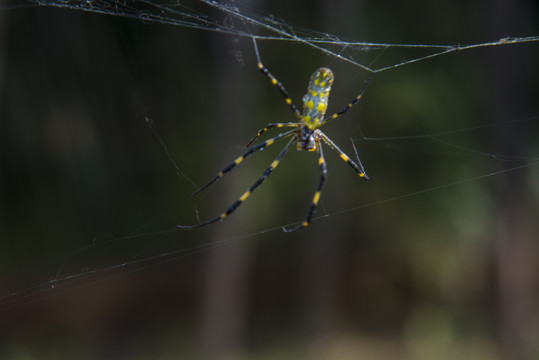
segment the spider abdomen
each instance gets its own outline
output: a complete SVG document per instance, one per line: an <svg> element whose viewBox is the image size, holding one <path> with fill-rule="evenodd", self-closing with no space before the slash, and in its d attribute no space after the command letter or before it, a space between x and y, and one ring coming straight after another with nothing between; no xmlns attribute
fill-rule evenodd
<svg viewBox="0 0 539 360"><path fill-rule="evenodd" d="M319 127L327 109L329 95L334 78L332 70L328 68L323 67L316 70L311 76L307 91L303 98L303 106L304 104L302 120L303 124L309 129L314 130Z"/></svg>

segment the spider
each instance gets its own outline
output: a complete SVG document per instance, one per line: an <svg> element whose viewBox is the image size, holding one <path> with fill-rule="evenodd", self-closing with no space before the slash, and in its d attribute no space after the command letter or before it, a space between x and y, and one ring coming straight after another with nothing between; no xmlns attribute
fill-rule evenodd
<svg viewBox="0 0 539 360"><path fill-rule="evenodd" d="M195 195L207 188L241 163L248 157L256 152L274 144L278 140L291 137L288 143L255 183L221 215L197 225L187 226L178 225L177 228L186 229L193 229L203 227L224 219L231 215L276 168L291 146L296 142L298 151L318 151L318 163L320 171L320 179L305 220L299 225L290 229L283 227L283 232L293 232L301 229L309 225L315 213L327 175L327 169L322 147L322 141L332 149L339 153L340 157L365 181L369 179L359 158L357 164L319 129L329 121L339 117L345 113L361 99L374 74L369 77L358 95L343 109L328 117L324 117L327 108L329 94L334 78L332 70L325 67L317 69L311 76L307 91L303 98L303 114L296 108L282 83L276 79L262 63L255 38L253 38L254 49L257 60L257 67L282 94L286 103L299 121L284 123L270 123L260 130L248 143L247 148L270 128L293 128L252 147L244 154L224 168L203 187L194 192L191 196Z"/></svg>

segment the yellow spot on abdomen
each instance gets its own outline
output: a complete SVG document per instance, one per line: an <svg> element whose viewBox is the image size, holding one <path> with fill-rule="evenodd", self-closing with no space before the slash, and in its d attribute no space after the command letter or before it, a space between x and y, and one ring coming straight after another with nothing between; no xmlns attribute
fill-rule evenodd
<svg viewBox="0 0 539 360"><path fill-rule="evenodd" d="M327 106L325 103L321 102L319 103L318 104L316 110L319 112L325 112L325 110Z"/></svg>
<svg viewBox="0 0 539 360"><path fill-rule="evenodd" d="M274 170L279 164L279 160L276 160L271 163L271 166Z"/></svg>
<svg viewBox="0 0 539 360"><path fill-rule="evenodd" d="M318 161L318 164L321 165L324 163L324 160L321 156Z"/></svg>
<svg viewBox="0 0 539 360"><path fill-rule="evenodd" d="M344 154L340 154L340 156L343 160L347 162L349 161L349 157L348 156Z"/></svg>

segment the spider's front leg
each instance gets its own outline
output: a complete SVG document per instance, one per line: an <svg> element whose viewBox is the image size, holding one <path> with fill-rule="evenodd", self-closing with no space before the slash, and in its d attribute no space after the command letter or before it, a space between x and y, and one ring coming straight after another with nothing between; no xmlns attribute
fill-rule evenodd
<svg viewBox="0 0 539 360"><path fill-rule="evenodd" d="M317 140L317 146L319 153L318 163L320 171L320 178L319 183L317 189L314 194L311 205L308 212L307 216L303 223L291 229L287 229L284 227L282 227L283 231L287 233L297 231L309 225L316 211L317 206L322 192L323 187L327 177L327 168L325 160L323 153L321 142Z"/></svg>
<svg viewBox="0 0 539 360"><path fill-rule="evenodd" d="M238 199L224 212L218 216L212 219L202 223L196 225L186 226L182 225L178 225L177 228L181 229L190 230L207 226L215 222L220 221L226 218L234 212L255 190L257 188L270 176L280 163L282 159L296 140L295 135L283 149L275 159L264 172L254 184ZM211 184L215 180L212 180Z"/></svg>
<svg viewBox="0 0 539 360"><path fill-rule="evenodd" d="M365 181L370 180L364 169L363 165L358 156L358 164L351 160L349 156L344 153L332 140L327 137L323 132L319 131L321 139L334 150L339 153L340 158L344 161L357 172L360 177Z"/></svg>
<svg viewBox="0 0 539 360"><path fill-rule="evenodd" d="M254 136L249 142L246 146L247 147L248 147L258 138L268 130L272 128L293 127L297 127L301 126L301 123L270 123L263 128L258 131L257 135Z"/></svg>
<svg viewBox="0 0 539 360"><path fill-rule="evenodd" d="M223 169L208 182L208 183L191 194L192 197L204 190L210 186L241 163L247 158L256 152L264 150L265 148L274 144L278 140L285 137L293 134L294 130L291 130L284 133L282 133L273 138L267 140L249 149L246 153L239 157Z"/></svg>

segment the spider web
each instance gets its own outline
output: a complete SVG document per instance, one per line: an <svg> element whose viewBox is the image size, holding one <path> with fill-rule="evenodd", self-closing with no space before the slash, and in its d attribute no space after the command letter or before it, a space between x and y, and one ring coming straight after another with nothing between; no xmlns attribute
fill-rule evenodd
<svg viewBox="0 0 539 360"><path fill-rule="evenodd" d="M466 44L406 44L347 40L335 35L307 29L275 16L260 15L239 2L194 1L190 3L171 1L44 1L22 3L13 1L12 6L2 5L13 13L22 7L59 8L131 19L138 23L178 27L177 31L204 31L240 41L254 38L258 40L264 62L272 72L276 61L271 52L277 46L298 48L311 54L323 55L334 66L345 68L355 76L339 90L336 97L346 102L357 89L351 82L360 83L371 73L377 74L366 95L381 108L387 99L376 90L377 82L382 83L386 72L393 69L392 75L398 78L400 68L429 69L436 65L430 62L440 57L446 64L464 59L475 51L511 47L537 47L539 36L504 36L486 41ZM322 227L349 215L360 216L388 204L398 204L402 200L414 198L421 199L422 195L437 193L443 200L445 191L460 194L461 185L471 184L476 194L485 192L477 189L484 182L498 179L501 175L518 174L527 169L537 181L537 148L533 146L538 121L537 108L532 106L529 114L508 113L494 121L479 115L466 117L469 121L450 123L438 122L431 128L418 121L411 126L393 121L382 129L366 125L366 115L359 124L352 113L348 131L363 161L375 152L386 151L390 158L400 156L428 158L438 171L448 165L456 166L453 178L444 173L428 181L407 181L403 187L393 187L381 169L369 160L366 171L377 173L378 188L369 187L371 194L340 207L329 201L322 201L312 227ZM143 224L127 236L96 235L93 242L60 258L53 253L54 263L23 280L0 299L0 311L4 312L100 282L127 276L133 272L149 271L157 266L187 258L246 240L278 239L281 235L282 219L274 225L255 225L251 233L242 232L238 235L224 235L219 232L208 241L204 232L177 232L168 220L181 214L177 223L185 223L205 207L204 201L216 197L220 207L228 205L217 190L194 200L187 196L205 177L186 170L185 161L169 148L174 141L160 130L159 116L146 114L146 125L158 141L159 151L154 157L166 156L169 166L175 170L182 186L188 188L182 202L174 202L160 215L139 222ZM529 138L521 139L527 146L521 151L499 153L490 149L488 137L499 136L500 129L528 134ZM331 158L330 181L350 175L338 159ZM240 64L252 56L247 45L236 53ZM246 61L246 72L265 85L250 62ZM258 121L246 130L250 135L267 121ZM465 139L476 136L480 147L471 147ZM310 193L305 191L296 200L308 204ZM204 166L204 174L209 175L221 165ZM332 196L339 189L328 187L323 196ZM276 96L271 98L272 109L282 105ZM393 89L386 83L385 87L393 96L403 89ZM259 154L262 162L270 160L272 155ZM400 172L414 174L414 170L396 167ZM271 199L258 197L254 202L267 203ZM254 180L257 169L244 176ZM473 164L480 164L479 171L469 171ZM287 75L278 78L288 87ZM357 107L370 107L369 102L361 102ZM303 207L299 206L298 219L303 215ZM40 281L43 274L49 277L50 281ZM242 142L243 135L229 143ZM347 153L352 156L354 147L349 146ZM436 112L431 107L421 114ZM290 169L280 170L285 178ZM363 185L347 183L346 188ZM242 217L241 208L233 217ZM201 220L212 214L204 211ZM346 136L338 135L340 144ZM251 166L259 161L250 159ZM331 99L334 104L343 102ZM232 176L245 177L240 173Z"/></svg>
<svg viewBox="0 0 539 360"><path fill-rule="evenodd" d="M380 43L353 41L344 40L332 34L322 33L289 24L284 20L273 16L259 17L253 14L246 15L237 7L235 2L227 3L215 1L201 0L195 1L192 7L188 7L177 1L164 1L156 2L141 0L129 1L81 0L45 1L30 1L31 6L48 6L115 16L134 19L149 23L163 24L214 32L235 36L278 41L294 42L308 46L327 55L352 64L362 69L376 73L455 52L460 52L485 47L493 47L539 41L539 36L509 36L487 42L472 44L414 44ZM375 58L391 49L400 48L423 50L425 54L416 55L411 58L387 65L375 66L363 61L356 60L351 53L357 51L374 53ZM209 16L210 9L216 10L220 15ZM204 7L202 9L193 9L196 5Z"/></svg>
<svg viewBox="0 0 539 360"><path fill-rule="evenodd" d="M238 7L239 2L223 2L200 0L188 4L176 1L147 1L143 0L129 1L79 0L52 1L42 0L23 3L16 1L4 6L4 10L38 6L67 9L132 19L148 24L160 24L219 33L239 38L254 38L260 41L288 42L303 45L337 60L350 64L361 70L374 73L379 73L454 53L461 53L481 48L511 46L539 41L539 36L507 36L492 41L470 44L410 44L366 42L342 39L335 35L303 28L289 23L285 20L274 16L258 16ZM61 284L69 289L72 283L80 285L99 275L114 273L124 274L133 270L139 271L148 266L175 260L234 242L281 230L282 224L253 233L224 239L142 258L135 257L119 264L97 269L91 269L77 264L83 273L66 275L63 265L51 281L22 291L17 291L2 299L3 310L23 304L28 296L34 301L44 296L56 296L59 292L50 290ZM445 141L447 146L457 149L460 153L484 156L502 161L523 162L509 168L426 188L416 191L317 216L318 220L433 191L537 165L539 158L495 154L469 149ZM441 137L463 132L470 132L480 129L538 121L537 117L513 120L497 124L489 124L429 134L386 137L364 137L353 140L360 143L416 140L425 139L444 142ZM120 238L112 236L110 240L100 241L100 246L107 246L108 242L116 243L131 239L150 237L171 236L175 229L148 233L137 233ZM158 134L153 128L152 120L146 118L149 126L160 143L179 175L196 186L179 168ZM390 51L415 50L413 54L394 62ZM96 246L93 242L88 248L83 248L66 256L67 260Z"/></svg>

